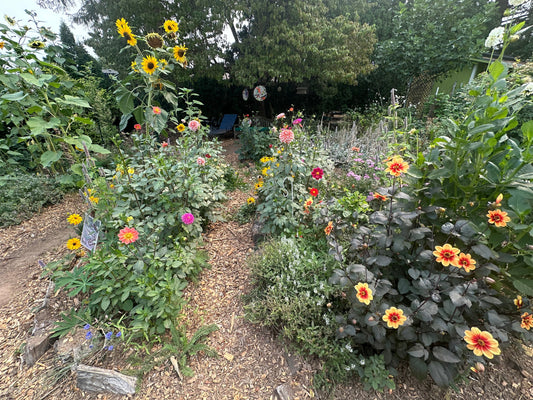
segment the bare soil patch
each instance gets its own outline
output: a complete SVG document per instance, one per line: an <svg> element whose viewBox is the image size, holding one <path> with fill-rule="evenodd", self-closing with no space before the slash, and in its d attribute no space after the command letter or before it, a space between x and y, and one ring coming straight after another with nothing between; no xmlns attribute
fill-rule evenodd
<svg viewBox="0 0 533 400"><path fill-rule="evenodd" d="M146 375L137 394L127 397L137 399L217 399L274 399L273 390L283 383L292 389L294 399L337 399L341 400L400 399L476 399L495 400L533 399L533 350L518 345L503 350L504 356L489 365L484 374L472 374L465 383L460 383L457 390L437 388L431 381L419 382L403 369L397 379L397 390L384 393L366 392L358 382L349 382L323 394L312 387L313 374L321 368L320 363L291 353L286 344L278 340L273 333L246 320L241 296L250 290L250 275L245 260L254 248L251 238L250 224L240 225L231 218L252 192L246 191L233 191L224 211L226 221L212 224L204 237L205 249L210 255L210 268L204 270L196 283L190 285L186 293L188 303L183 320L191 334L201 325L215 324L220 328L210 336L208 342L220 355L216 358L199 355L189 360L195 376L179 378L169 361L159 365ZM36 260L41 259L45 262L61 257L65 250L65 242L73 232L66 222L68 213L79 212L83 204L73 195L59 205L48 208L38 216L18 227L0 230L0 287L4 288L0 293L0 318L0 399L117 399L125 397L82 392L75 387L75 375L49 351L31 369L22 364L20 352L31 328L33 319L32 309L40 304L49 282L43 278ZM90 362L97 366L120 370L134 368L127 360L131 350L125 346L120 346L113 351L91 358ZM58 312L76 305L61 292L55 292L51 299L51 308ZM231 139L223 142L226 160L240 169L235 151L238 147L238 140Z"/></svg>

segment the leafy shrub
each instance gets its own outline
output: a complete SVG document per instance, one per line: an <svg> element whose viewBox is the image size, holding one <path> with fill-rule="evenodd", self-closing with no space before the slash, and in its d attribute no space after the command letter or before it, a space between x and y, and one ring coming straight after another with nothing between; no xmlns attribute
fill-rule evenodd
<svg viewBox="0 0 533 400"><path fill-rule="evenodd" d="M278 331L283 337L292 341L302 353L326 356L338 351L337 346L332 339L336 329L331 325L324 325L323 317L335 289L327 282L335 266L334 259L325 252L317 253L305 239L282 238L265 243L255 255L250 258L248 262L252 271L254 287L252 292L246 298L246 307L247 317L254 322L260 322ZM321 242L324 250L325 241Z"/></svg>
<svg viewBox="0 0 533 400"><path fill-rule="evenodd" d="M64 191L58 183L55 178L44 175L37 175L18 172L0 176L0 227L4 227L19 224L41 210L45 206L58 203L63 199Z"/></svg>
<svg viewBox="0 0 533 400"><path fill-rule="evenodd" d="M239 160L243 161L246 160L251 160L255 162L259 161L260 158L269 153L269 148L275 143L276 137L275 133L268 128L264 127L256 127L251 125L251 120L248 118L244 118L241 124L241 132L239 136L240 147L238 151L239 155Z"/></svg>

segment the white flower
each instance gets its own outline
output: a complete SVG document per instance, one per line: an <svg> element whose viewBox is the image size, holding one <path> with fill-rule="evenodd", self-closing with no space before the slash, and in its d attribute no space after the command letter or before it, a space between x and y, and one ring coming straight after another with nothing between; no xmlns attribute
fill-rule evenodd
<svg viewBox="0 0 533 400"><path fill-rule="evenodd" d="M500 26L493 29L489 34L485 42L485 47L491 48L495 47L503 42L504 29L505 28Z"/></svg>
<svg viewBox="0 0 533 400"><path fill-rule="evenodd" d="M527 1L528 0L509 0L509 5L513 7L515 7L519 6Z"/></svg>

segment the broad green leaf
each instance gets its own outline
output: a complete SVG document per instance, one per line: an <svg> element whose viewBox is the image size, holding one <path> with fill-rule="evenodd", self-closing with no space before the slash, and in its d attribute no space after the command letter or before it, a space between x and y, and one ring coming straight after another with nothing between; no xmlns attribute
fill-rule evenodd
<svg viewBox="0 0 533 400"><path fill-rule="evenodd" d="M413 357L420 358L422 358L423 357L425 353L425 349L423 345L419 343L417 343L408 350L407 349L407 353Z"/></svg>
<svg viewBox="0 0 533 400"><path fill-rule="evenodd" d="M529 120L531 121L528 121L522 125L521 129L524 136L528 141L532 141L533 139L533 120Z"/></svg>
<svg viewBox="0 0 533 400"><path fill-rule="evenodd" d="M11 101L19 101L23 99L27 96L27 93L22 92L24 91L20 91L18 92L5 94L0 98Z"/></svg>
<svg viewBox="0 0 533 400"><path fill-rule="evenodd" d="M414 357L410 356L412 357L409 357L409 365L410 369L415 377L420 380L422 380L426 379L428 370L427 364L420 358Z"/></svg>
<svg viewBox="0 0 533 400"><path fill-rule="evenodd" d="M432 350L434 357L441 361L448 363L458 363L462 360L458 357L453 353L449 350L441 346L435 346Z"/></svg>
<svg viewBox="0 0 533 400"><path fill-rule="evenodd" d="M130 114L134 109L134 100L135 96L130 92L129 91L125 91L117 97L117 101L120 109L123 114Z"/></svg>
<svg viewBox="0 0 533 400"><path fill-rule="evenodd" d="M84 99L81 98L76 96L64 95L64 99L60 98L56 98L56 101L60 104L74 106L87 108L91 108L90 104Z"/></svg>
<svg viewBox="0 0 533 400"><path fill-rule="evenodd" d="M495 81L502 75L506 69L506 67L498 60L492 62L489 67L489 72Z"/></svg>
<svg viewBox="0 0 533 400"><path fill-rule="evenodd" d="M105 148L99 145L95 144L92 144L89 146L89 150L100 154L110 154L111 152Z"/></svg>
<svg viewBox="0 0 533 400"><path fill-rule="evenodd" d="M41 155L40 161L43 166L43 167L47 168L52 164L57 161L61 158L62 152L60 151L54 152L56 151L47 151Z"/></svg>
<svg viewBox="0 0 533 400"><path fill-rule="evenodd" d="M453 382L453 376L447 370L442 363L435 361L431 361L428 366L428 370L430 375L437 385L444 387L448 385Z"/></svg>
<svg viewBox="0 0 533 400"><path fill-rule="evenodd" d="M513 282L514 287L522 294L528 296L533 296L533 280L519 279L515 279Z"/></svg>
<svg viewBox="0 0 533 400"><path fill-rule="evenodd" d="M104 297L101 301L101 307L103 311L106 311L110 304L110 300L109 297Z"/></svg>

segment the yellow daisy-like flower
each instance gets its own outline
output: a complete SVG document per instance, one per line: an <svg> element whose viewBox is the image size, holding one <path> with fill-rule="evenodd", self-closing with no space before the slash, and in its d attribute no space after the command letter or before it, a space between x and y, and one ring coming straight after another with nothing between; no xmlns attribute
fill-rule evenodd
<svg viewBox="0 0 533 400"><path fill-rule="evenodd" d="M254 204L255 202L255 198L251 197L250 196L247 200L247 204Z"/></svg>
<svg viewBox="0 0 533 400"><path fill-rule="evenodd" d="M436 246L435 248L436 250L432 253L437 257L436 261L442 263L442 265L446 267L450 265L457 267L459 267L459 259L458 255L460 252L460 250L451 246L450 244L446 244L443 246Z"/></svg>
<svg viewBox="0 0 533 400"><path fill-rule="evenodd" d="M185 131L186 128L184 124L181 124L177 125L176 129L181 133L181 132Z"/></svg>
<svg viewBox="0 0 533 400"><path fill-rule="evenodd" d="M371 300L373 300L373 297L372 290L369 288L367 283L363 283L359 282L358 284L353 287L357 291L356 296L359 301L367 305L369 305Z"/></svg>
<svg viewBox="0 0 533 400"><path fill-rule="evenodd" d="M466 330L465 333L464 339L467 343L467 348L473 351L476 356L484 356L490 359L492 359L494 355L498 355L502 353L501 352L498 342L493 338L492 334L486 331L481 331L476 327L472 327L471 330Z"/></svg>
<svg viewBox="0 0 533 400"><path fill-rule="evenodd" d="M495 210L489 211L487 215L489 224L493 224L497 227L505 227L507 224L511 219L507 216L507 212L497 209Z"/></svg>
<svg viewBox="0 0 533 400"><path fill-rule="evenodd" d="M128 223L133 220L133 217L132 216L128 216L126 219L126 220Z"/></svg>
<svg viewBox="0 0 533 400"><path fill-rule="evenodd" d="M177 22L172 20L166 20L163 25L165 32L170 33L174 33L178 32L179 28L179 27Z"/></svg>
<svg viewBox="0 0 533 400"><path fill-rule="evenodd" d="M526 312L521 315L521 327L529 331L532 327L533 329L533 315Z"/></svg>
<svg viewBox="0 0 533 400"><path fill-rule="evenodd" d="M70 223L68 224L77 225L82 222L83 218L78 214L72 214L68 216L67 221Z"/></svg>
<svg viewBox="0 0 533 400"><path fill-rule="evenodd" d="M99 200L99 198L94 196L90 196L89 199L89 201L95 204L98 204Z"/></svg>
<svg viewBox="0 0 533 400"><path fill-rule="evenodd" d="M153 56L149 55L150 56L144 57L142 63L142 67L145 73L150 74L150 75L154 73L158 66L158 61Z"/></svg>
<svg viewBox="0 0 533 400"><path fill-rule="evenodd" d="M395 307L391 307L385 311L385 315L381 318L386 322L387 322L387 327L391 328L398 329L398 327L404 324L407 319L407 318L404 314L402 309L398 309Z"/></svg>
<svg viewBox="0 0 533 400"><path fill-rule="evenodd" d="M175 46L173 50L174 58L180 63L185 64L186 62L185 53L189 49L183 46Z"/></svg>
<svg viewBox="0 0 533 400"><path fill-rule="evenodd" d="M267 176L269 172L270 168L271 167L266 167L262 169L262 175Z"/></svg>
<svg viewBox="0 0 533 400"><path fill-rule="evenodd" d="M257 182L254 186L255 190L257 190L263 186L263 182L261 181Z"/></svg>
<svg viewBox="0 0 533 400"><path fill-rule="evenodd" d="M467 273L476 268L475 263L476 265L476 260L472 259L470 254L468 254L460 253L457 263L459 268L464 268L464 269Z"/></svg>
<svg viewBox="0 0 533 400"><path fill-rule="evenodd" d="M4 41L0 41L0 49L3 49L5 45L5 42Z"/></svg>
<svg viewBox="0 0 533 400"><path fill-rule="evenodd" d="M137 64L134 60L133 62L132 60L131 67L134 72L139 72L139 69L137 68Z"/></svg>
<svg viewBox="0 0 533 400"><path fill-rule="evenodd" d="M76 250L80 248L81 247L81 243L80 239L76 238L72 238L67 241L67 248L71 250Z"/></svg>
<svg viewBox="0 0 533 400"><path fill-rule="evenodd" d="M135 172L134 168L130 167L128 169L128 174L133 175Z"/></svg>
<svg viewBox="0 0 533 400"><path fill-rule="evenodd" d="M161 69L166 69L164 68L168 65L168 61L165 59L159 59L159 63L161 64Z"/></svg>

